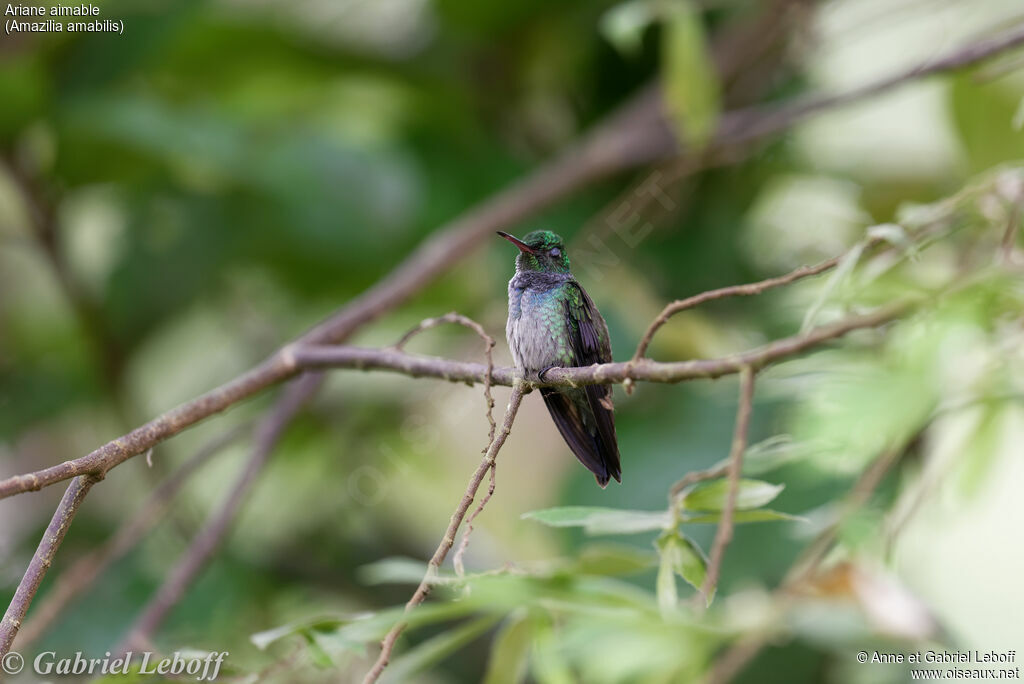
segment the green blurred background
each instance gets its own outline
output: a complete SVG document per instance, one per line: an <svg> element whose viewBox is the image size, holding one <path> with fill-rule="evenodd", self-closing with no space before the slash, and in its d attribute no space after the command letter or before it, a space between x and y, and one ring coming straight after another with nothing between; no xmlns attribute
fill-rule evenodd
<svg viewBox="0 0 1024 684"><path fill-rule="evenodd" d="M124 20L124 35L24 35L0 37L0 138L8 163L0 177L0 476L28 472L81 455L137 424L242 372L378 280L442 224L547 160L665 71L665 27L655 18L631 32L609 20L646 12L605 1L223 1L102 2L102 16ZM772 507L808 520L741 526L725 560L717 618L731 635L762 624L767 596L882 445L926 431L905 463L840 533L847 556L890 584L852 614L807 608L746 675L757 682L906 681L903 671L856 665L850 654L881 639L909 639L870 620L872 607L891 617L913 595L941 627L917 636L971 648L1024 650L1021 438L1020 279L986 271L983 282L924 321L899 327L882 348L829 352L773 370L759 386L751 439L784 436L780 462L756 476L787 487ZM904 220L909 203L934 203L980 181L987 189L960 231L881 281L838 289L820 317L938 284L978 245L997 244L1014 174L992 177L990 169L1024 157L1024 75L1011 64L920 82L812 119L744 155L674 181L660 169L670 207L648 208L635 245L608 229L607 216L650 170L595 183L514 229L551 228L585 251L597 234L616 259L577 273L608 321L616 360L627 360L647 324L666 302L708 289L762 278L843 252L875 224ZM333 669L306 652L289 655L301 637L258 650L249 635L290 623L399 605L412 590L408 583L374 583L364 566L390 557L429 558L487 440L480 390L403 377L338 371L288 430L224 545L157 636L160 649L228 650L238 672L255 672L289 656L287 681L357 680L370 662L355 649L336 648ZM498 491L479 521L465 560L470 571L580 557L606 541L520 519L524 512L562 504L661 510L670 482L727 456L735 408L736 382L727 380L615 391L624 483L600 490L566 450L537 396L529 396L497 467ZM849 89L942 54L1022 18L1015 0L832 0L793 4L794 19L756 68L720 85L723 109ZM243 437L199 473L147 539L108 571L32 649L101 654L116 643L231 484L251 445ZM701 630L651 624L652 635L607 613L578 630L535 627L530 681L534 681L689 681L720 643ZM112 472L86 502L57 558L52 575L106 539L143 504L156 482L213 437L263 414L274 398L270 392L175 438ZM728 354L796 331L824 285L821 279L750 300L720 303L678 317L658 335L650 355L664 360ZM478 319L499 342L495 360L505 366L505 290L515 250L495 237L399 309L358 333L355 344L388 345L421 319L455 310ZM61 493L57 487L0 501L0 601L11 596ZM423 682L470 682L482 679L495 630L482 628L469 645L406 677ZM698 2L708 42L776 7L746 0ZM415 340L410 351L479 360L481 342L461 329L438 329ZM654 565L615 581L616 592L653 602ZM973 393L1010 397L935 422L934 408ZM623 558L654 556L651 533L614 539ZM879 549L882 532L903 509L915 510L890 549ZM445 630L431 624L410 634L399 652ZM686 532L707 550L715 526L691 525ZM546 649L565 659L567 670L537 664ZM25 168L31 192L11 173Z"/></svg>

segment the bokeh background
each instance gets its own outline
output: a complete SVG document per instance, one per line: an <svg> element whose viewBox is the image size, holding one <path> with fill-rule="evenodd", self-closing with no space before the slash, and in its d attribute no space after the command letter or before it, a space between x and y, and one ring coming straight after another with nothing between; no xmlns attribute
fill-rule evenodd
<svg viewBox="0 0 1024 684"><path fill-rule="evenodd" d="M102 2L102 16L123 19L124 35L21 35L0 37L0 134L6 163L0 177L0 476L25 472L73 458L250 367L381 278L439 226L551 158L665 70L666 26L645 3L425 0L196 1ZM745 682L905 682L903 669L856 664L851 654L880 642L906 652L934 642L960 648L1024 650L1022 412L1021 280L987 270L981 281L925 319L896 327L888 338L782 365L759 383L751 436L765 454L756 477L786 486L772 507L804 519L740 526L726 558L711 635L692 622L624 617L607 606L655 606L655 534L597 538L520 519L525 512L562 504L663 510L670 482L727 456L737 398L733 379L615 390L624 483L600 490L566 450L537 396L530 396L499 459L496 493L479 520L465 560L469 569L561 567L533 585L477 589L474 609L502 616L404 669L401 681L470 682L484 678L496 633L507 636L501 669L515 682L517 625L529 681L693 681L727 637L775 624L780 635L745 674ZM712 288L771 276L840 253L878 224L913 222L914 210L976 187L956 230L882 279L833 284L819 318L938 285L966 261L987 264L1020 186L1011 164L1024 156L1024 77L1017 58L931 79L818 116L737 156L680 175L662 167L657 182L670 201L647 206L629 241L609 228L608 216L652 170L598 181L514 229L550 228L584 251L596 235L613 255L577 273L609 323L616 360L627 360L648 323L666 302ZM389 375L338 371L290 426L223 545L155 638L159 649L229 650L235 673L263 672L268 681L356 681L370 662L358 647L325 627L307 648L302 633L257 649L253 633L399 605L411 592L409 562L429 558L487 440L480 389ZM789 3L792 19L763 60L719 87L722 109L849 89L937 56L1024 19L1015 0L830 0ZM196 474L149 537L117 563L31 649L101 654L115 645L233 481L252 445L247 431ZM158 482L211 439L261 416L272 403L272 391L204 423L111 472L87 500L50 575L102 543L142 506ZM748 300L723 302L679 316L658 335L650 354L664 360L723 355L796 332L828 281L824 278ZM476 318L499 341L495 361L505 366L505 296L515 250L495 237L393 313L363 329L353 343L386 346L421 319L454 310ZM839 557L872 588L834 587L835 596L779 619L769 595L802 549L833 517L844 494L882 447L913 438L913 447L872 499L841 525ZM0 501L0 601L11 596L61 493L55 488ZM777 6L746 0L696 2L707 42ZM414 340L409 350L454 358L482 359L480 341L462 329L437 329ZM459 616L413 629L398 654L459 628ZM587 619L544 617L544 594L594 607ZM588 602L587 554L620 565L599 570L600 596ZM686 534L707 550L714 525L687 525ZM979 398L976 405L936 417L937 408ZM509 390L495 389L499 410Z"/></svg>

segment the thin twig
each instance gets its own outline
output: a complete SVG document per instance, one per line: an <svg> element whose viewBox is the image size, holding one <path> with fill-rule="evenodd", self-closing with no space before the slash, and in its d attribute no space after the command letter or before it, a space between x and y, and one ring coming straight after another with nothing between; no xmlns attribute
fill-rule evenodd
<svg viewBox="0 0 1024 684"><path fill-rule="evenodd" d="M52 624L73 601L86 592L107 568L137 545L164 516L172 501L194 473L249 429L249 422L235 427L205 444L157 487L140 510L124 523L112 537L100 547L79 559L58 576L53 586L36 606L18 636L19 649L25 650L49 629Z"/></svg>
<svg viewBox="0 0 1024 684"><path fill-rule="evenodd" d="M84 475L75 478L68 487L49 524L25 573L20 582L0 624L0 657L8 653L36 593L83 500L92 486L102 478L94 475Z"/></svg>
<svg viewBox="0 0 1024 684"><path fill-rule="evenodd" d="M428 564L427 572L405 607L406 614L423 602L429 593L432 583L448 553L454 544L456 534L487 472L494 466L497 455L509 435L523 396L525 385L520 379L513 386L511 395L501 429L497 432L484 457L473 474L462 498L455 510L443 537ZM404 620L394 625L383 640L380 653L374 665L364 678L363 684L373 684L380 676L388 664L396 642L407 625Z"/></svg>
<svg viewBox="0 0 1024 684"><path fill-rule="evenodd" d="M712 546L706 575L700 590L697 605L706 606L712 592L717 584L725 551L733 536L733 519L738 496L743 459L748 439L750 418L754 396L755 372L751 367L744 367L740 372L740 393L733 438L729 455L728 478L729 487L725 504Z"/></svg>
<svg viewBox="0 0 1024 684"><path fill-rule="evenodd" d="M693 485L709 480L721 478L729 473L730 461L726 460L707 469L688 472L670 488L669 497L670 504L674 504L677 498L686 490Z"/></svg>
<svg viewBox="0 0 1024 684"><path fill-rule="evenodd" d="M161 586L143 609L117 650L121 654L138 647L146 645L172 608L181 600L187 587L199 574L226 534L252 486L258 478L283 432L308 399L310 388L319 387L321 378L315 373L305 375L287 389L268 416L259 425L251 455L221 506L211 517L169 573Z"/></svg>
<svg viewBox="0 0 1024 684"><path fill-rule="evenodd" d="M882 241L877 238L871 238L848 251L811 266L801 266L788 273L752 283L724 287L704 292L681 300L677 300L666 306L645 332L632 358L629 363L634 365L645 357L648 348L655 334L675 314L694 308L707 302L731 297L759 295L770 289L788 285L808 277L814 276L834 268L855 250L866 251ZM627 393L631 393L633 388L632 379L627 379L623 384Z"/></svg>
<svg viewBox="0 0 1024 684"><path fill-rule="evenodd" d="M406 343L414 336L428 329L444 324L459 324L472 330L484 341L487 364L487 374L484 380L484 394L489 431L487 444L482 450L483 454L487 452L494 440L496 425L493 415L494 401L491 390L493 370L493 349L495 341L478 322L455 312L450 312L443 316L426 319L404 334L394 346L396 350L402 351ZM478 506L466 520L467 528L453 557L453 564L459 577L464 574L463 556L468 545L470 535L473 529L472 523L482 511L493 495L496 485L496 465L491 465L488 491Z"/></svg>
<svg viewBox="0 0 1024 684"><path fill-rule="evenodd" d="M402 351L406 343L414 336L426 330L444 324L457 324L465 327L473 331L483 340L485 348L484 352L487 360L487 374L484 380L484 394L487 418L489 423L489 430L488 445L493 441L496 428L496 423L493 416L494 401L491 390L494 365L493 360L493 349L495 345L495 341L485 330L482 325L470 318L453 311L439 317L426 319L407 332L393 345L394 349ZM483 453L487 450L488 446L484 446Z"/></svg>
<svg viewBox="0 0 1024 684"><path fill-rule="evenodd" d="M906 452L908 447L887 449L864 471L845 498L837 519L817 536L794 563L775 593L781 606L788 606L795 598L794 589L807 579L813 576L836 540L842 523L867 502L884 479L884 477ZM771 635L759 632L744 637L727 649L716 660L702 684L726 684L732 681L757 655L767 644Z"/></svg>
<svg viewBox="0 0 1024 684"><path fill-rule="evenodd" d="M490 467L490 474L488 490L474 511L470 514L466 520L466 529L463 533L458 547L453 557L453 566L458 576L462 577L465 573L463 558L468 546L473 529L473 522L482 512L494 494L496 487L496 463Z"/></svg>

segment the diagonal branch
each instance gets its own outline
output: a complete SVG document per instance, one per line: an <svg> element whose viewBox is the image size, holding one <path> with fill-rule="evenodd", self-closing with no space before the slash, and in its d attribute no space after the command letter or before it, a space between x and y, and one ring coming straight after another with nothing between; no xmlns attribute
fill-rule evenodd
<svg viewBox="0 0 1024 684"><path fill-rule="evenodd" d="M493 415L494 401L491 390L494 365L493 356L494 339L486 332L482 325L471 319L455 312L451 312L443 316L427 319L406 333L393 347L397 350L402 350L409 339L425 330L447 323L454 323L473 330L484 342L487 361L487 371L484 380L484 396L486 408L486 416L489 424L488 445L484 447L483 453L487 452L489 446L494 440L497 427ZM483 510L493 495L496 487L496 466L492 463L490 470L490 478L487 492L466 522L467 526L453 559L453 564L460 577L464 571L462 558L468 545L470 535L473 529L473 521Z"/></svg>
<svg viewBox="0 0 1024 684"><path fill-rule="evenodd" d="M759 106L728 113L722 119L716 138L717 146L726 147L762 138L779 132L816 114L874 97L903 85L935 75L958 70L976 65L1024 44L1024 22L1019 22L995 37L981 40L953 50L943 57L923 62L905 70L842 93L807 97L790 101L780 105Z"/></svg>
<svg viewBox="0 0 1024 684"><path fill-rule="evenodd" d="M286 390L269 415L260 425L251 454L220 508L213 514L168 575L162 585L143 609L117 651L122 654L131 649L148 645L151 637L170 611L182 597L187 587L200 572L223 539L249 491L261 473L278 441L290 422L301 409L311 388L320 385L320 374L312 373L304 376Z"/></svg>
<svg viewBox="0 0 1024 684"><path fill-rule="evenodd" d="M141 510L135 514L104 544L87 555L80 558L59 576L52 587L33 610L30 618L18 634L19 647L24 650L44 634L69 604L88 590L99 576L113 563L137 545L163 516L178 493L194 473L241 435L249 426L244 423L213 439L201 448L155 489Z"/></svg>
<svg viewBox="0 0 1024 684"><path fill-rule="evenodd" d="M444 536L428 564L427 573L406 605L406 614L423 602L429 593L432 579L437 573L453 545L460 526L487 472L494 467L497 455L509 435L522 400L525 384L518 378L514 385L501 428L491 441L484 457L473 474L465 492L450 520ZM382 642L382 649L373 667L363 680L363 684L371 684L377 680L389 663L390 657L396 642L406 626L405 621L399 621L388 633Z"/></svg>
<svg viewBox="0 0 1024 684"><path fill-rule="evenodd" d="M0 623L0 655L8 653L36 593L83 500L90 489L102 477L91 475L82 475L74 479L68 487L47 528L28 567L17 588L15 594Z"/></svg>

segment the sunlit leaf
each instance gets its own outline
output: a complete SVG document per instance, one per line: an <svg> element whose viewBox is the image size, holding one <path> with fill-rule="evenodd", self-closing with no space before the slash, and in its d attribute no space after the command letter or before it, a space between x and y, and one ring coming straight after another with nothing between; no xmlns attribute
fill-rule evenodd
<svg viewBox="0 0 1024 684"><path fill-rule="evenodd" d="M312 630L334 630L351 621L343 618L320 618L320 619L299 623L288 624L275 628L252 634L249 639L258 649L265 650L274 643L286 637L306 633ZM359 619L359 617L367 617L372 614L367 613L351 619Z"/></svg>
<svg viewBox="0 0 1024 684"><path fill-rule="evenodd" d="M662 65L666 104L679 132L681 139L694 148L701 148L707 143L715 132L720 106L719 85L714 65L709 55L700 14L690 1L672 3L664 27Z"/></svg>
<svg viewBox="0 0 1024 684"><path fill-rule="evenodd" d="M671 519L667 511L641 511L600 507L568 506L533 511L523 514L522 518L534 520L553 527L583 527L588 534L626 534L663 529L671 524Z"/></svg>
<svg viewBox="0 0 1024 684"><path fill-rule="evenodd" d="M997 81L983 83L968 74L960 74L950 78L950 86L947 91L950 101L951 122L958 136L967 163L972 171L980 171L1004 162L1020 159L1024 154L1024 141L1020 135L1012 134L1015 119L1020 108L1019 90L1007 87Z"/></svg>
<svg viewBox="0 0 1024 684"><path fill-rule="evenodd" d="M406 558L387 558L360 567L358 573L360 580L369 585L388 584L418 584L425 577L428 566L424 562ZM454 576L440 573L431 578L434 583L441 583L454 579Z"/></svg>
<svg viewBox="0 0 1024 684"><path fill-rule="evenodd" d="M674 575L678 575L694 588L699 590L705 580L707 561L700 548L684 535L676 531L670 531L660 536L656 542L661 558L657 580L657 590L658 602L663 612L675 606L677 602L676 589Z"/></svg>
<svg viewBox="0 0 1024 684"><path fill-rule="evenodd" d="M748 523L782 521L801 521L806 522L805 518L769 509L755 509L746 511L738 510L733 513L733 522L737 524ZM685 517L684 522L691 523L719 523L722 516L720 512Z"/></svg>
<svg viewBox="0 0 1024 684"><path fill-rule="evenodd" d="M675 609L678 603L678 595L675 577L675 561L673 548L676 544L674 536L670 536L663 542L660 538L658 543L660 554L660 559L656 582L656 594L659 607L663 613L668 613Z"/></svg>
<svg viewBox="0 0 1024 684"><path fill-rule="evenodd" d="M317 667L326 669L334 666L334 662L328 653L320 644L312 634L304 633L303 636L305 639L310 656L312 661Z"/></svg>
<svg viewBox="0 0 1024 684"><path fill-rule="evenodd" d="M697 485L685 495L682 506L685 510L696 511L720 511L725 508L729 490L729 481L723 478ZM740 511L755 509L765 505L773 501L784 488L783 484L773 484L760 480L740 479L735 508Z"/></svg>

